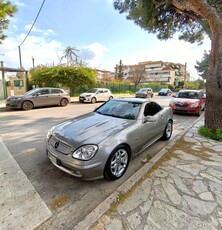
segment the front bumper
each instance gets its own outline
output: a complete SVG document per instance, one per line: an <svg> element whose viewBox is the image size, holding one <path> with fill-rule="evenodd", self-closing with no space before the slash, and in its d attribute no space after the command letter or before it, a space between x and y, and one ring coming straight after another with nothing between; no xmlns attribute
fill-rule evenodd
<svg viewBox="0 0 222 230"><path fill-rule="evenodd" d="M48 139L46 139L45 143L46 149L46 153L51 162L58 168L63 171L73 176L86 180L92 180L96 179L103 178L104 162L101 161L95 162L92 160L87 161L83 161L75 159L70 155L72 154L61 154L63 153L57 151L48 143Z"/></svg>
<svg viewBox="0 0 222 230"><path fill-rule="evenodd" d="M12 100L10 101L6 101L6 107L11 108L21 108L21 103L23 102L16 100Z"/></svg>
<svg viewBox="0 0 222 230"><path fill-rule="evenodd" d="M91 97L79 97L79 102L91 102Z"/></svg>

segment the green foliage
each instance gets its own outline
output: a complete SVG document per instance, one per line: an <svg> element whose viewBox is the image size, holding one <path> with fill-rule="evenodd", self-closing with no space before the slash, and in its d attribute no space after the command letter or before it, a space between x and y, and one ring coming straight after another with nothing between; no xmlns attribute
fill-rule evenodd
<svg viewBox="0 0 222 230"><path fill-rule="evenodd" d="M196 12L186 9L181 5L185 5L182 0L180 9L179 5L173 4L173 1L167 0L169 1L152 0L148 1L142 0L114 0L114 8L121 13L127 13L127 19L132 20L143 29L148 31L148 32L157 34L158 39L165 40L171 38L176 34L179 34L179 38L192 43L198 42L200 45L204 38L204 34L210 35L210 31L208 22L201 15L197 15ZM212 3L212 7L214 7L216 1L207 1Z"/></svg>
<svg viewBox="0 0 222 230"><path fill-rule="evenodd" d="M195 81L187 81L186 84L187 89L204 89L205 88L205 84L203 80L199 79Z"/></svg>
<svg viewBox="0 0 222 230"><path fill-rule="evenodd" d="M196 64L195 66L196 70L197 70L199 75L204 79L208 78L207 77L207 72L209 64L210 54L211 53L208 53L205 49L204 54L202 60L200 62L196 61L197 66Z"/></svg>
<svg viewBox="0 0 222 230"><path fill-rule="evenodd" d="M3 41L6 37L6 35L4 35L3 30L6 30L8 27L9 21L9 17L13 17L17 10L16 6L12 5L10 1L8 1L0 0L0 44L2 43L2 39Z"/></svg>
<svg viewBox="0 0 222 230"><path fill-rule="evenodd" d="M96 74L94 70L83 66L77 68L73 66L54 66L50 67L46 66L37 66L37 67L33 69L30 71L31 75L31 79L32 84L38 85L41 87L51 86L52 87L61 87L74 88L81 85L82 86L86 86L91 85L96 83Z"/></svg>
<svg viewBox="0 0 222 230"><path fill-rule="evenodd" d="M219 128L215 131L217 132L214 132L210 129L204 126L201 126L198 131L200 135L204 136L205 137L219 141L222 141L222 128Z"/></svg>

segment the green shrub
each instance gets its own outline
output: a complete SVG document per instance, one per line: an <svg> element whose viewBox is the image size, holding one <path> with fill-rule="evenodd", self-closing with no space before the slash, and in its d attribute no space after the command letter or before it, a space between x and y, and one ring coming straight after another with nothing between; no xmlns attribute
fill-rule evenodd
<svg viewBox="0 0 222 230"><path fill-rule="evenodd" d="M205 137L219 141L222 141L222 128L219 128L215 131L217 132L214 132L210 129L204 126L201 126L198 131L199 131L199 134Z"/></svg>

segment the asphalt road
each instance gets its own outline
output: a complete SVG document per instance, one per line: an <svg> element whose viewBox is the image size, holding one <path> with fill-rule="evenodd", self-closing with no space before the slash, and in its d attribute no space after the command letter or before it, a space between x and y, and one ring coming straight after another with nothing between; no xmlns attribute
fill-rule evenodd
<svg viewBox="0 0 222 230"><path fill-rule="evenodd" d="M83 181L67 174L54 167L45 154L44 140L48 130L53 126L75 116L92 111L96 107L101 103L93 104L82 104L77 102L69 104L67 107L54 107L34 109L30 111L12 110L0 109L0 137L10 152L33 185L41 197L53 214L52 218L45 224L43 228L60 229L68 229L75 225L80 221L92 210L107 197L120 185L134 173L144 164L170 141L159 141L153 145L137 157L131 161L128 169L125 175L117 181L108 181L104 179L93 181ZM196 116L174 115L174 130L172 138L184 129L184 127L198 118ZM156 96L153 100L164 106L168 105L170 97L160 97Z"/></svg>

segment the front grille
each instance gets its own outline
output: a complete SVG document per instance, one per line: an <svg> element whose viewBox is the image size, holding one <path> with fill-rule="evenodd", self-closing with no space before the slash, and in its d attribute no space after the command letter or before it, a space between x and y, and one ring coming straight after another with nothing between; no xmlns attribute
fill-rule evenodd
<svg viewBox="0 0 222 230"><path fill-rule="evenodd" d="M188 104L186 103L176 103L174 104L178 107L188 107Z"/></svg>
<svg viewBox="0 0 222 230"><path fill-rule="evenodd" d="M68 155L71 151L71 146L70 146L56 138L57 137L51 136L49 140L49 143L51 147L57 151L58 151L63 154Z"/></svg>

